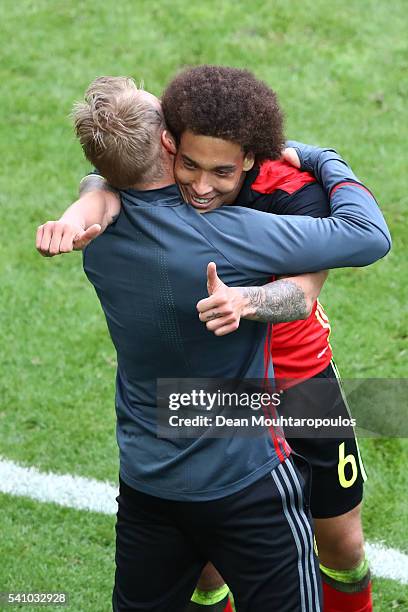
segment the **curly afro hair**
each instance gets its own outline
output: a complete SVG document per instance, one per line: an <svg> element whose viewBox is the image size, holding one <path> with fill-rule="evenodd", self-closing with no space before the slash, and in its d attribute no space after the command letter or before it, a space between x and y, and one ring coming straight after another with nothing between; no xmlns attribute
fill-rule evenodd
<svg viewBox="0 0 408 612"><path fill-rule="evenodd" d="M284 145L283 124L283 114L279 106L276 94L263 82L259 80L249 71L230 67L204 65L184 70L169 83L162 97L162 104L167 126L179 144L182 133L188 130L194 133L230 141L239 144L245 153L253 153L258 163L266 159L276 159L280 157Z"/></svg>

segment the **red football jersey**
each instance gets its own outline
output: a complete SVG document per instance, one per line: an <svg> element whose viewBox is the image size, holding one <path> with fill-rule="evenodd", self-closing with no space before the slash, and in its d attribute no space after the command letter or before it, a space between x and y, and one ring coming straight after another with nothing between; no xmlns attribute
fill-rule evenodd
<svg viewBox="0 0 408 612"><path fill-rule="evenodd" d="M275 376L280 379L287 379L310 378L322 371L328 366L332 358L332 350L329 342L330 330L330 322L318 300L314 305L311 315L305 320L277 324L273 325L271 347ZM290 386L291 382L287 382L286 386Z"/></svg>
<svg viewBox="0 0 408 612"><path fill-rule="evenodd" d="M280 161L266 161L248 174L236 203L267 212L278 214L300 214L318 217L325 217L331 214L327 195L311 174L298 170L288 163ZM311 315L305 320L277 324L273 325L272 334L268 336L266 351L271 351L276 378L289 380L283 386L294 384L290 379L309 379L325 369L331 361L332 351L329 341L330 331L330 322L318 300L314 305Z"/></svg>

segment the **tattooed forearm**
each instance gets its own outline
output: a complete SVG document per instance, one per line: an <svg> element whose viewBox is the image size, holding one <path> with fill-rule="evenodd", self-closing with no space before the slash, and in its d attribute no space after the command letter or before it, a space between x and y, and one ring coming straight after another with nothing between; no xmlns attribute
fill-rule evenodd
<svg viewBox="0 0 408 612"><path fill-rule="evenodd" d="M292 321L307 318L310 313L310 306L302 288L290 280L286 279L281 279L261 287L252 287L242 288L243 293L247 300L247 307L244 317L249 319L266 322L276 323Z"/></svg>

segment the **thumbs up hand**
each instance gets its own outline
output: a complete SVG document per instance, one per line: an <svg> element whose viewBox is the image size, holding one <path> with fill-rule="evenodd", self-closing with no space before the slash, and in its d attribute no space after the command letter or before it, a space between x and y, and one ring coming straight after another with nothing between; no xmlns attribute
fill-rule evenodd
<svg viewBox="0 0 408 612"><path fill-rule="evenodd" d="M206 324L207 329L218 336L223 336L237 330L239 326L241 317L247 304L247 300L243 294L242 288L236 287L227 287L217 275L216 263L210 262L207 268L207 288L209 297L201 300L197 303L197 309L199 313L199 319Z"/></svg>
<svg viewBox="0 0 408 612"><path fill-rule="evenodd" d="M208 295L211 296L217 292L221 288L227 286L219 278L217 274L217 270L215 262L210 262L207 267L207 285Z"/></svg>

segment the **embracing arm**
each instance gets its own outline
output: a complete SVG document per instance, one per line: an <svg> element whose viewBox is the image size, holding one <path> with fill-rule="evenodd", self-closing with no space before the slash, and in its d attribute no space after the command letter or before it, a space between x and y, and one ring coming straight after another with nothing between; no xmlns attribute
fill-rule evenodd
<svg viewBox="0 0 408 612"><path fill-rule="evenodd" d="M296 141L290 141L284 155L285 159L303 170L313 173L326 192L330 203L332 218L336 218L335 222L337 226L336 234L331 236L338 242L338 219L340 221L346 247L360 235L362 246L366 249L362 255L353 253L352 258L356 258L356 262L350 265L357 266L368 265L385 256L391 248L391 235L380 209L372 193L362 184L348 165L334 149L324 149L300 143ZM291 150L297 152L294 159ZM334 267L340 267L337 263Z"/></svg>
<svg viewBox="0 0 408 612"><path fill-rule="evenodd" d="M120 199L118 191L109 185L105 178L95 174L90 174L82 179L79 186L79 199L72 205L67 210L60 219L81 218L87 228L92 224L97 223L101 225L102 232L109 225L115 221L120 212Z"/></svg>
<svg viewBox="0 0 408 612"><path fill-rule="evenodd" d="M282 275L302 273L341 267L366 266L385 256L391 247L391 239L386 223L372 194L360 183L346 163L332 150L315 148L297 143L296 148L302 163L308 161L307 169L312 171L321 182L329 197L331 216L326 218L314 218L303 216L285 216L255 211L247 208L225 207L206 214L202 222L211 224L209 235L213 244L221 253L228 244L228 258L235 268L254 280L272 274Z"/></svg>
<svg viewBox="0 0 408 612"><path fill-rule="evenodd" d="M81 250L92 240L105 230L107 226L114 222L120 211L120 199L118 193L100 176L92 174L87 176L82 179L79 190L80 196L64 213L58 221L50 221L38 227L36 239L36 248L44 256L49 257L74 250Z"/></svg>
<svg viewBox="0 0 408 612"><path fill-rule="evenodd" d="M260 287L246 287L238 288L242 294L245 301L242 317L253 320L275 323L286 322L308 318L312 311L313 305L318 297L328 274L327 270L318 272L288 277L284 277Z"/></svg>

